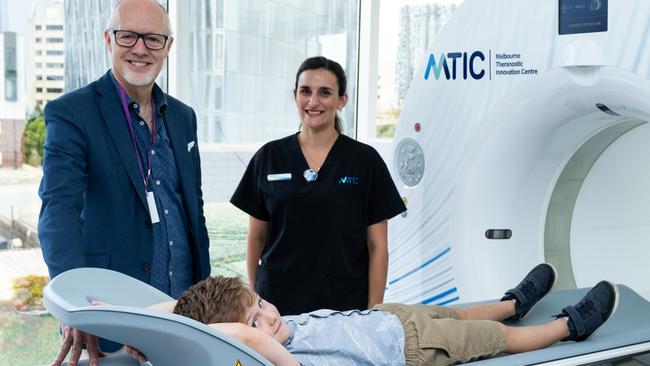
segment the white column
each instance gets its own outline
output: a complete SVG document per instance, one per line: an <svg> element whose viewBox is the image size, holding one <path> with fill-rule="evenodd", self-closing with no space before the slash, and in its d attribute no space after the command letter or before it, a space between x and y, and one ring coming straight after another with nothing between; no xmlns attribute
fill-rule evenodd
<svg viewBox="0 0 650 366"><path fill-rule="evenodd" d="M380 0L360 0L359 41L359 56L357 88L358 92L357 115L357 140L368 143L368 142L375 139L376 133L377 84L378 69L379 17L379 12Z"/></svg>

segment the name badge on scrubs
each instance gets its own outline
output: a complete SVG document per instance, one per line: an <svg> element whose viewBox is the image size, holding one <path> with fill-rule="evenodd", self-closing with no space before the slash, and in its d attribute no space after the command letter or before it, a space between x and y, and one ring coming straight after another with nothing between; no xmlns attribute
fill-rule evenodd
<svg viewBox="0 0 650 366"><path fill-rule="evenodd" d="M269 174L267 175L267 179L269 182L278 181L287 181L292 179L292 174L290 173L283 173L279 174Z"/></svg>
<svg viewBox="0 0 650 366"><path fill-rule="evenodd" d="M155 224L159 222L159 217L155 200L154 194L151 190L150 192L146 192L147 202L152 224Z"/></svg>

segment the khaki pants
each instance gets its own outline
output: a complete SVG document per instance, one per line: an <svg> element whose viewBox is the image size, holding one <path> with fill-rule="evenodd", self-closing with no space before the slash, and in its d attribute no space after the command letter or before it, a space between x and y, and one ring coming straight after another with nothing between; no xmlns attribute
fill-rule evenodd
<svg viewBox="0 0 650 366"><path fill-rule="evenodd" d="M504 336L496 321L480 320L474 320L466 321L458 320L456 312L451 308L416 304L412 305L400 304L381 304L374 307L380 310L390 312L399 318L404 328L405 342L404 352L407 366L433 366L452 365L498 354L504 352L506 348Z"/></svg>

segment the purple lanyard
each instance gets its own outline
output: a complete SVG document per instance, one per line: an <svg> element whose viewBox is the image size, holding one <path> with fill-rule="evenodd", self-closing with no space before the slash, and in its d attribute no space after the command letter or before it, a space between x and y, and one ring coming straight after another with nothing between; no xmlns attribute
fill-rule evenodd
<svg viewBox="0 0 650 366"><path fill-rule="evenodd" d="M119 88L121 102L128 124L136 157L146 192L151 176L151 169L152 165L151 160L151 148L155 141L156 128L155 113L155 103L152 99L152 128L150 145L147 151L148 160L147 165L147 174L145 175L141 159L139 153L130 115L127 105L125 92L121 86Z"/></svg>

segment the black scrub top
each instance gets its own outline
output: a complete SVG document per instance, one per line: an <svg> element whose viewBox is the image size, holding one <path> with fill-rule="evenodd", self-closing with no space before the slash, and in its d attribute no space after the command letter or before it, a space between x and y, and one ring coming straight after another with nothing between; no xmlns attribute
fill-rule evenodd
<svg viewBox="0 0 650 366"><path fill-rule="evenodd" d="M343 135L339 136L332 147L314 182L308 182L303 174L309 167L301 151L297 134L265 144L252 158L230 202L257 219L269 222L269 227L254 286L261 297L274 304L282 315L298 314L324 308L338 310L367 309L368 291L368 268L367 227L401 213L406 209L384 162L374 148Z"/></svg>

